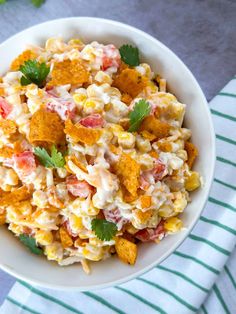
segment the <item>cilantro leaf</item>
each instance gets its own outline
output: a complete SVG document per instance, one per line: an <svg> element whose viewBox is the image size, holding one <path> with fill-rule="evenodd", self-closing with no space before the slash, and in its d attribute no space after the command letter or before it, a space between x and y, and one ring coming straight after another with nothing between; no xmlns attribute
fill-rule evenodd
<svg viewBox="0 0 236 314"><path fill-rule="evenodd" d="M31 1L34 6L39 8L44 2L45 4L45 0L31 0Z"/></svg>
<svg viewBox="0 0 236 314"><path fill-rule="evenodd" d="M43 254L43 250L37 246L35 238L28 236L24 234L21 234L19 237L20 241L33 253L37 255L41 255Z"/></svg>
<svg viewBox="0 0 236 314"><path fill-rule="evenodd" d="M107 221L108 220L102 219L95 219L97 218L93 219L91 223L92 229L95 233L98 238L103 241L105 240L108 241L112 239L115 235L117 231L117 227L115 223Z"/></svg>
<svg viewBox="0 0 236 314"><path fill-rule="evenodd" d="M56 145L53 145L51 151L51 158L56 168L60 168L64 167L65 163L65 160L61 152L57 151L56 147L54 146Z"/></svg>
<svg viewBox="0 0 236 314"><path fill-rule="evenodd" d="M133 47L132 45L124 45L120 47L119 50L121 57L122 61L123 61L127 64L131 66L138 66L140 63L139 55L139 51L137 47Z"/></svg>
<svg viewBox="0 0 236 314"><path fill-rule="evenodd" d="M129 113L130 125L130 126L128 130L130 132L134 132L138 130L140 126L143 119L150 114L151 110L151 107L149 103L144 99L142 99L135 103L134 110Z"/></svg>
<svg viewBox="0 0 236 314"><path fill-rule="evenodd" d="M65 163L65 160L61 152L57 151L57 149L54 144L51 149L51 157L48 153L45 148L37 147L34 150L34 154L35 154L42 165L48 168L60 168L64 167Z"/></svg>
<svg viewBox="0 0 236 314"><path fill-rule="evenodd" d="M42 87L45 80L50 71L50 67L47 67L46 63L40 63L35 60L29 60L24 63L24 64L20 66L20 70L23 74L23 76L21 78L21 85L25 86L26 85L33 83L39 86L40 87Z"/></svg>

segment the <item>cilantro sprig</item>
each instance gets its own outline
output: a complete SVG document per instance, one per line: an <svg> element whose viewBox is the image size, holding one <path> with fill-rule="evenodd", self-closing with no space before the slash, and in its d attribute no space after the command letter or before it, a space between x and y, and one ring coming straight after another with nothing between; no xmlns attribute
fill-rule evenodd
<svg viewBox="0 0 236 314"><path fill-rule="evenodd" d="M122 61L131 66L138 66L140 63L139 55L139 51L137 47L133 47L132 45L124 45L120 47L119 50L121 57Z"/></svg>
<svg viewBox="0 0 236 314"><path fill-rule="evenodd" d="M40 147L36 147L34 150L34 154L38 157L37 158L42 165L48 168L60 168L64 167L65 163L65 159L61 152L57 151L57 149L54 144L51 149L51 157L46 150L46 149Z"/></svg>
<svg viewBox="0 0 236 314"><path fill-rule="evenodd" d="M130 126L128 130L130 132L134 132L138 130L144 118L149 115L151 111L151 107L149 103L144 99L142 99L135 103L134 110L129 113L130 125Z"/></svg>
<svg viewBox="0 0 236 314"><path fill-rule="evenodd" d="M42 255L43 254L43 250L37 246L35 238L29 236L24 234L21 234L19 237L20 241L34 254L38 255Z"/></svg>
<svg viewBox="0 0 236 314"><path fill-rule="evenodd" d="M44 3L45 3L46 0L31 0L31 2L35 7L39 7ZM7 0L0 0L0 4L2 4L6 3Z"/></svg>
<svg viewBox="0 0 236 314"><path fill-rule="evenodd" d="M42 4L44 4L46 0L31 0L31 2L34 6L38 8L42 6Z"/></svg>
<svg viewBox="0 0 236 314"><path fill-rule="evenodd" d="M112 239L115 235L117 231L117 227L115 223L107 221L108 220L102 219L100 219L94 218L91 223L92 229L95 233L98 238L103 241L105 240L108 241Z"/></svg>
<svg viewBox="0 0 236 314"><path fill-rule="evenodd" d="M24 63L24 64L20 66L20 71L24 74L21 78L21 85L24 86L34 83L40 87L42 87L44 83L46 78L48 75L50 71L50 67L47 67L46 63L40 63L35 60L29 60Z"/></svg>

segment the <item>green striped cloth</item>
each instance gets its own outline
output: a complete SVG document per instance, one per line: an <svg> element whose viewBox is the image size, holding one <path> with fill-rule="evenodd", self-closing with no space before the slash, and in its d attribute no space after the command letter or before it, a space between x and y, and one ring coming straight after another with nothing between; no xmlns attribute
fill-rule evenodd
<svg viewBox="0 0 236 314"><path fill-rule="evenodd" d="M225 86L225 88L211 101L210 105L216 133L217 157L215 177L213 185L207 205L198 223L184 243L164 262L147 273L133 280L122 285L93 292L66 292L56 291L34 286L18 281L14 286L0 309L0 314L35 313L65 314L78 313L100 313L104 314L117 313L136 313L148 314L155 313L181 314L197 312L207 314L236 313L236 269L233 265L236 258L235 246L236 242L236 149L236 77Z"/></svg>

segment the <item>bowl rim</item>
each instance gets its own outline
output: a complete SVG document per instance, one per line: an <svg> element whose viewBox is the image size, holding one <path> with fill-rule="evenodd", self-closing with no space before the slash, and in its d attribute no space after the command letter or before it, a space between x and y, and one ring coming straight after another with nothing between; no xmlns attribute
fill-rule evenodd
<svg viewBox="0 0 236 314"><path fill-rule="evenodd" d="M116 280L105 283L88 286L65 286L61 284L60 285L56 284L46 283L42 280L32 279L20 274L9 266L6 265L0 262L0 269L15 277L16 279L24 281L30 284L55 290L74 291L89 291L107 288L124 283L146 273L152 269L152 268L161 263L175 251L186 239L198 221L200 216L206 205L213 181L216 160L215 141L215 135L212 118L208 104L204 94L198 82L195 78L193 74L180 58L169 48L160 41L151 35L131 25L114 20L87 16L71 17L59 18L45 21L26 28L3 41L0 45L0 49L9 42L13 40L23 33L38 27L46 26L50 26L50 24L64 22L72 22L76 20L89 20L93 22L101 22L125 28L130 32L134 32L150 41L157 43L162 49L166 51L178 60L178 61L192 79L197 88L197 92L200 96L206 110L209 127L210 135L212 142L212 146L211 148L212 152L211 161L209 166L208 179L208 186L203 188L206 190L205 195L205 199L202 207L195 219L188 225L187 231L184 237L179 239L172 247L165 252L159 260L153 262L147 266L129 275Z"/></svg>

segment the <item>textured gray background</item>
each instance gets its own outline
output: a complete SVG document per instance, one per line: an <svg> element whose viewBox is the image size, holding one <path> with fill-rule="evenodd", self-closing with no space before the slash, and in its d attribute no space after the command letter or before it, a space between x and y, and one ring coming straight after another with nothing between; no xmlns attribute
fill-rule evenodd
<svg viewBox="0 0 236 314"><path fill-rule="evenodd" d="M8 0L8 3L0 7L0 42L21 30L38 23L51 19L74 16L91 16L100 17L117 20L132 25L145 31L157 38L165 44L177 54L191 70L200 84L208 100L209 100L225 85L236 72L236 0L47 0L45 4L38 10L29 4L29 0ZM14 279L0 271L0 305L6 294L14 282ZM0 57L0 67L1 65L1 55Z"/></svg>

